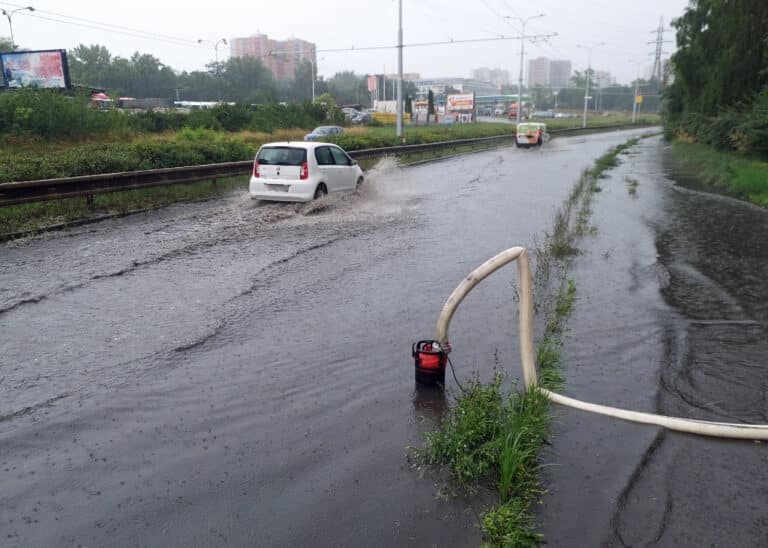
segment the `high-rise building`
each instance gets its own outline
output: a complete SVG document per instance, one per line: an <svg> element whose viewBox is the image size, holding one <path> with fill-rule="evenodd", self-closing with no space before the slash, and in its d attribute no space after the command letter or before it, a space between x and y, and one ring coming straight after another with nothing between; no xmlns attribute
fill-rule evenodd
<svg viewBox="0 0 768 548"><path fill-rule="evenodd" d="M548 87L550 80L550 61L546 58L541 57L529 60L528 67L528 88L543 87Z"/></svg>
<svg viewBox="0 0 768 548"><path fill-rule="evenodd" d="M552 60L542 57L529 60L528 69L528 86L532 88L537 87L543 87L562 88L567 86L570 78L571 70L571 62L567 60Z"/></svg>
<svg viewBox="0 0 768 548"><path fill-rule="evenodd" d="M273 74L277 80L294 80L296 68L304 62L311 62L316 72L316 45L304 40L292 38L285 40L272 40L265 34L257 34L249 37L232 38L230 42L232 57L254 57L259 59Z"/></svg>
<svg viewBox="0 0 768 548"><path fill-rule="evenodd" d="M601 88L609 87L616 84L616 79L609 71L595 70L594 75L594 86Z"/></svg>
<svg viewBox="0 0 768 548"><path fill-rule="evenodd" d="M491 82L500 89L502 87L509 85L509 71L497 68L492 69L485 67L481 67L481 68L473 70L472 74L472 78L476 80Z"/></svg>
<svg viewBox="0 0 768 548"><path fill-rule="evenodd" d="M559 89L567 87L571 76L572 68L571 60L551 60L550 62L549 77L549 86L553 88Z"/></svg>

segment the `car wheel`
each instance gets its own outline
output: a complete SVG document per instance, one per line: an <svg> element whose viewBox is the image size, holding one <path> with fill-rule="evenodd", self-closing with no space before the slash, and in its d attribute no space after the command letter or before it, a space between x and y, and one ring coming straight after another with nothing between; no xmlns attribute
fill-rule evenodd
<svg viewBox="0 0 768 548"><path fill-rule="evenodd" d="M516 140L515 144L517 148L521 148L523 146L518 142Z"/></svg>
<svg viewBox="0 0 768 548"><path fill-rule="evenodd" d="M315 200L319 199L326 195L327 195L328 192L326 186L322 183L320 183L316 189L314 196Z"/></svg>
<svg viewBox="0 0 768 548"><path fill-rule="evenodd" d="M358 178L356 184L356 190L360 190L363 184L364 180L365 179L361 176L359 177Z"/></svg>

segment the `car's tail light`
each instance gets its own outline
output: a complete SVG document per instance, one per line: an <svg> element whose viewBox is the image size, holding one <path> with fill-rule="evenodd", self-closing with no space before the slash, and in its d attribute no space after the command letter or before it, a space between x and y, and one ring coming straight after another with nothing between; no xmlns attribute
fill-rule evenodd
<svg viewBox="0 0 768 548"><path fill-rule="evenodd" d="M254 165L253 171L253 175L255 178L259 178L260 177L259 168L259 164L258 160L255 160Z"/></svg>
<svg viewBox="0 0 768 548"><path fill-rule="evenodd" d="M300 180L304 180L308 179L308 164L306 161L302 163L300 171Z"/></svg>

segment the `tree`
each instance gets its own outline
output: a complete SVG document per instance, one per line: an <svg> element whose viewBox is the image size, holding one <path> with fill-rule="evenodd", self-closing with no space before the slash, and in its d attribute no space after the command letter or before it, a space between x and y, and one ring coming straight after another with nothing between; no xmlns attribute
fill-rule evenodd
<svg viewBox="0 0 768 548"><path fill-rule="evenodd" d="M112 62L112 56L106 47L96 44L88 46L81 44L69 52L68 57L70 76L71 80L80 84L100 87L104 86L109 74L110 67Z"/></svg>
<svg viewBox="0 0 768 548"><path fill-rule="evenodd" d="M13 50L13 44L9 37L0 36L0 52L14 51Z"/></svg>
<svg viewBox="0 0 768 548"><path fill-rule="evenodd" d="M434 102L434 94L431 88L428 92L428 96L427 119L427 124L429 124L430 116L434 115L435 113Z"/></svg>
<svg viewBox="0 0 768 548"><path fill-rule="evenodd" d="M316 98L315 103L318 105L322 106L325 112L326 121L339 122L344 119L343 115L334 98L329 93L325 93Z"/></svg>
<svg viewBox="0 0 768 548"><path fill-rule="evenodd" d="M365 77L357 74L351 71L344 71L335 74L332 78L328 80L328 90L340 105L358 104L369 104L369 95Z"/></svg>
<svg viewBox="0 0 768 548"><path fill-rule="evenodd" d="M768 32L768 3L763 0L698 0L690 5L681 17L672 22L676 32L678 50L672 57L675 78L672 95L675 99L675 108L712 116L717 115L725 107L734 107L740 104L750 104L755 95L768 83L768 44L765 39Z"/></svg>

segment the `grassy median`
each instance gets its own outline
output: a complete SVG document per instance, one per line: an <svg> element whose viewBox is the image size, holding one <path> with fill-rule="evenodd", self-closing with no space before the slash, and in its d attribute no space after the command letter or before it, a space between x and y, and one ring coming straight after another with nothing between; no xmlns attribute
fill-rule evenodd
<svg viewBox="0 0 768 548"><path fill-rule="evenodd" d="M539 386L532 389L506 392L501 388L505 374L498 370L491 383L470 382L449 410L439 428L425 434L425 447L411 450L411 457L417 465L437 469L447 474L447 482L456 490L470 495L481 484L493 488L497 494L498 505L481 513L479 523L486 546L536 546L544 540L537 530L532 508L544 492L540 481L541 451L549 435L551 421L548 402L539 388L558 389L564 382L561 371L562 338L576 299L576 284L566 276L569 262L578 251L576 239L591 232L588 223L593 195L600 190L599 181L606 171L617 165L619 156L639 141L632 139L601 156L591 168L584 172L556 214L542 244L535 246L534 309L544 317L544 330L537 343L536 360Z"/></svg>

